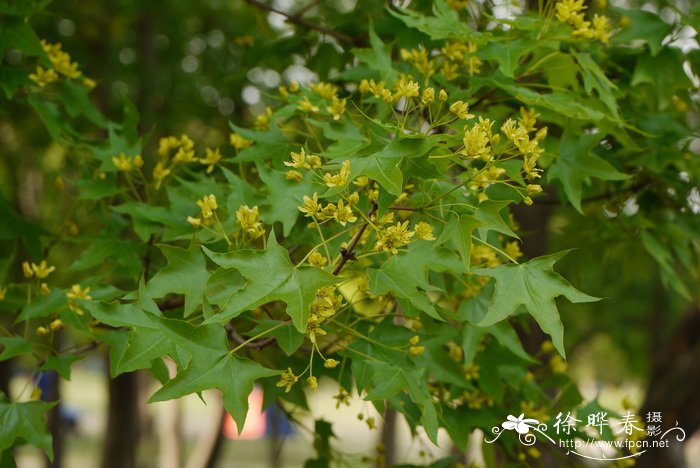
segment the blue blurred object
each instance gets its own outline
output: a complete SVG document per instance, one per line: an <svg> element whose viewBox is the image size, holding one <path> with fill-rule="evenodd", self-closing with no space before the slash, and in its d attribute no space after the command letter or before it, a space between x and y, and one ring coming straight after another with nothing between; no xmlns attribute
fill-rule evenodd
<svg viewBox="0 0 700 468"><path fill-rule="evenodd" d="M293 436L295 432L293 425L289 421L285 413L281 410L277 404L273 404L265 411L266 423L266 436L275 438Z"/></svg>

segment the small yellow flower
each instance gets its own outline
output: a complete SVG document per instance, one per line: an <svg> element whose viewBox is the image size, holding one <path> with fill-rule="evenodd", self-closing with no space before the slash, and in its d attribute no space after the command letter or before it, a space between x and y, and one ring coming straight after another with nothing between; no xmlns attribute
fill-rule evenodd
<svg viewBox="0 0 700 468"><path fill-rule="evenodd" d="M420 93L420 89L419 84L409 79L405 76L402 76L399 81L395 83L396 90L398 96L407 98L418 97Z"/></svg>
<svg viewBox="0 0 700 468"><path fill-rule="evenodd" d="M43 279L48 277L56 268L53 266L48 266L46 261L42 260L39 265L32 263L31 268L35 276L39 279ZM26 272L25 275L26 277Z"/></svg>
<svg viewBox="0 0 700 468"><path fill-rule="evenodd" d="M359 201L359 194L358 192L354 192L346 198L349 204L354 205L358 203Z"/></svg>
<svg viewBox="0 0 700 468"><path fill-rule="evenodd" d="M339 99L335 96L333 96L332 101L332 105L325 109L333 116L333 120L337 121L340 120L345 110L347 99Z"/></svg>
<svg viewBox="0 0 700 468"><path fill-rule="evenodd" d="M435 97L435 92L434 88L430 87L427 87L423 92L422 96L421 101L424 105L428 105L432 103L434 101Z"/></svg>
<svg viewBox="0 0 700 468"><path fill-rule="evenodd" d="M131 170L133 161L131 157L127 156L123 153L120 153L119 157L115 156L112 157L112 161L114 165L118 171L127 172Z"/></svg>
<svg viewBox="0 0 700 468"><path fill-rule="evenodd" d="M381 93L382 98L385 103L391 103L395 100L390 90L386 89L383 89Z"/></svg>
<svg viewBox="0 0 700 468"><path fill-rule="evenodd" d="M328 261L326 257L318 252L319 251L314 251L309 255L308 260L309 264L316 267L322 268L327 262Z"/></svg>
<svg viewBox="0 0 700 468"><path fill-rule="evenodd" d="M322 163L321 159L319 156L315 155L308 155L307 160L307 162L311 169L317 169L321 167Z"/></svg>
<svg viewBox="0 0 700 468"><path fill-rule="evenodd" d="M325 173L323 177L325 182L328 187L344 187L347 183L350 172L350 160L345 160L342 165L341 170L336 174Z"/></svg>
<svg viewBox="0 0 700 468"><path fill-rule="evenodd" d="M37 335L42 336L46 335L50 332L49 331L46 327L40 326L36 328L36 331Z"/></svg>
<svg viewBox="0 0 700 468"><path fill-rule="evenodd" d="M50 290L47 284L48 283L41 283L40 286L40 290L43 295L48 295L50 292Z"/></svg>
<svg viewBox="0 0 700 468"><path fill-rule="evenodd" d="M307 384L308 388L314 391L317 390L318 386L317 380L316 377L312 376L311 376L307 378Z"/></svg>
<svg viewBox="0 0 700 468"><path fill-rule="evenodd" d="M443 102L446 102L448 98L448 96L447 92L443 89L441 89L439 93L439 100Z"/></svg>
<svg viewBox="0 0 700 468"><path fill-rule="evenodd" d="M221 161L222 157L219 148L214 149L206 148L205 151L206 155L205 158L200 158L199 162L204 165L208 165L206 172L211 173L214 169L217 164Z"/></svg>
<svg viewBox="0 0 700 468"><path fill-rule="evenodd" d="M202 221L201 218L188 216L187 218L187 222L191 224L194 227L199 227L202 225Z"/></svg>
<svg viewBox="0 0 700 468"><path fill-rule="evenodd" d="M447 343L449 357L455 362L461 362L463 358L463 351L462 347L458 345L455 342L451 341Z"/></svg>
<svg viewBox="0 0 700 468"><path fill-rule="evenodd" d="M299 103L297 107L299 111L310 113L318 113L320 109L319 108L319 107L311 103L307 96L304 96L304 97Z"/></svg>
<svg viewBox="0 0 700 468"><path fill-rule="evenodd" d="M365 421L368 427L368 429L372 430L376 428L375 420L373 417L369 417Z"/></svg>
<svg viewBox="0 0 700 468"><path fill-rule="evenodd" d="M468 380L477 380L479 377L479 371L480 369L478 365L474 364L471 364L466 367L465 372L465 379Z"/></svg>
<svg viewBox="0 0 700 468"><path fill-rule="evenodd" d="M369 183L369 178L366 176L361 176L356 178L353 182L353 184L359 187L364 187L368 185Z"/></svg>
<svg viewBox="0 0 700 468"><path fill-rule="evenodd" d="M408 340L411 345L417 345L420 341L420 336L418 335L414 335Z"/></svg>
<svg viewBox="0 0 700 468"><path fill-rule="evenodd" d="M218 207L217 201L215 195L211 194L204 197L196 202L200 208L203 220L207 220L214 216L214 212Z"/></svg>
<svg viewBox="0 0 700 468"><path fill-rule="evenodd" d="M287 371L282 372L280 377L280 381L275 385L278 387L285 387L285 392L289 392L294 384L298 381L298 377L292 372L291 368L288 368Z"/></svg>
<svg viewBox="0 0 700 468"><path fill-rule="evenodd" d="M171 170L166 168L164 162L158 162L154 168L153 173L153 177L156 183L156 189L159 189L163 181L171 172Z"/></svg>
<svg viewBox="0 0 700 468"><path fill-rule="evenodd" d="M347 222L354 223L357 219L352 210L350 206L343 203L343 200L339 200L337 205L337 209L333 211L333 216L339 224L345 226Z"/></svg>
<svg viewBox="0 0 700 468"><path fill-rule="evenodd" d="M541 185L535 184L527 184L526 188L528 195L534 195L542 192L543 189L542 189Z"/></svg>
<svg viewBox="0 0 700 468"><path fill-rule="evenodd" d="M516 241L512 241L505 244L504 251L507 255L516 260L523 256L523 254L520 249L519 245Z"/></svg>
<svg viewBox="0 0 700 468"><path fill-rule="evenodd" d="M474 117L474 115L468 113L469 108L468 104L460 100L453 103L449 108L450 112L456 115L461 119L470 119Z"/></svg>
<svg viewBox="0 0 700 468"><path fill-rule="evenodd" d="M63 322L59 319L55 319L50 323L49 327L52 331L56 331L62 329L63 327Z"/></svg>
<svg viewBox="0 0 700 468"><path fill-rule="evenodd" d="M336 367L340 364L340 362L334 359L330 358L325 361L324 366L326 368L328 368L332 369Z"/></svg>
<svg viewBox="0 0 700 468"><path fill-rule="evenodd" d="M173 158L173 162L176 163L185 164L195 162L196 160L194 148L194 143L187 135L183 134L180 138L177 150Z"/></svg>
<svg viewBox="0 0 700 468"><path fill-rule="evenodd" d="M317 193L314 193L312 198L305 196L303 197L304 205L297 208L308 217L313 217L319 214L321 210L321 206L318 202L318 197Z"/></svg>
<svg viewBox="0 0 700 468"><path fill-rule="evenodd" d="M409 349L409 355L413 357L415 357L419 356L423 354L425 350L425 346L411 346Z"/></svg>
<svg viewBox="0 0 700 468"><path fill-rule="evenodd" d="M254 141L249 140L234 132L229 135L229 140L231 145L238 151L240 151L252 145Z"/></svg>
<svg viewBox="0 0 700 468"><path fill-rule="evenodd" d="M34 276L34 272L31 267L29 262L26 261L22 263L22 267L23 273L26 278L30 278Z"/></svg>
<svg viewBox="0 0 700 468"><path fill-rule="evenodd" d="M237 223L240 224L242 229L254 239L256 239L264 235L265 231L259 219L259 210L257 206L250 208L246 205L242 205L236 212Z"/></svg>
<svg viewBox="0 0 700 468"><path fill-rule="evenodd" d="M299 91L300 87L299 82L296 80L292 80L289 85L289 90L291 93L295 93Z"/></svg>
<svg viewBox="0 0 700 468"><path fill-rule="evenodd" d="M416 224L415 228L416 238L423 240L435 240L433 233L433 227L429 224L425 222L420 222Z"/></svg>
<svg viewBox="0 0 700 468"><path fill-rule="evenodd" d="M395 255L399 253L398 248L403 246L409 243L415 234L415 232L408 230L408 221L404 221L403 224L399 222L394 225L382 230L378 234L379 238L374 246L374 250L379 251L381 250L390 252Z"/></svg>
<svg viewBox="0 0 700 468"><path fill-rule="evenodd" d="M269 129L269 123L271 118L273 114L273 110L268 106L263 113L255 117L254 125L256 129L265 130Z"/></svg>
<svg viewBox="0 0 700 468"><path fill-rule="evenodd" d="M292 159L291 162L284 161L284 165L288 167L293 167L299 169L308 169L311 167L307 160L307 156L303 147L301 147L299 152L291 152L290 154Z"/></svg>
<svg viewBox="0 0 700 468"><path fill-rule="evenodd" d="M84 288L79 284L75 284L71 286L71 290L66 294L69 299L91 300L93 298L89 294L92 288L88 287Z"/></svg>
<svg viewBox="0 0 700 468"><path fill-rule="evenodd" d="M552 357L549 362L549 366L554 374L564 374L567 370L567 365L561 356L557 354Z"/></svg>
<svg viewBox="0 0 700 468"><path fill-rule="evenodd" d="M95 88L97 84L96 81L90 78L84 78L82 84L83 82L83 86L88 89L91 90Z"/></svg>
<svg viewBox="0 0 700 468"><path fill-rule="evenodd" d="M29 78L36 83L39 87L43 87L49 84L58 80L58 75L53 69L49 69L45 70L42 66L38 66L35 73L30 74Z"/></svg>
<svg viewBox="0 0 700 468"><path fill-rule="evenodd" d="M286 180L290 180L298 182L303 180L303 174L298 171L294 170L288 170L286 174Z"/></svg>

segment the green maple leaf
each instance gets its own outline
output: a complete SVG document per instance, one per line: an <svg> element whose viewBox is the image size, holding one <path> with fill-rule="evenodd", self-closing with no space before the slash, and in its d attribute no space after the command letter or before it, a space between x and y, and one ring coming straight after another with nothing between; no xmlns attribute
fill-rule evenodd
<svg viewBox="0 0 700 468"><path fill-rule="evenodd" d="M249 282L246 287L233 293L223 307L221 312L209 318L207 322L225 322L237 316L244 311L252 309L275 300L279 300L287 303L287 312L298 331L305 332L307 320L310 314L310 306L316 295L317 289L337 283L338 279L325 271L312 267L295 266L290 260L287 251L277 243L274 232L270 233L266 250L242 250L226 253L218 253L202 248L215 264L227 269L236 268Z"/></svg>
<svg viewBox="0 0 700 468"><path fill-rule="evenodd" d="M519 306L524 305L540 326L543 331L551 336L554 345L561 355L565 358L565 353L563 341L563 328L555 302L554 298L562 295L574 303L591 302L599 299L580 292L553 270L553 265L569 251L566 251L533 259L526 263L501 265L493 268L482 268L474 270L475 274L492 277L496 280L495 290L486 315L477 325L482 326L489 326L505 319L516 312Z"/></svg>
<svg viewBox="0 0 700 468"><path fill-rule="evenodd" d="M373 361L368 363L374 372L373 387L366 396L365 400L387 400L401 392L406 391L411 400L418 405L421 410L421 422L430 440L437 444L438 416L432 401L432 396L428 388L422 369L410 369L383 362Z"/></svg>
<svg viewBox="0 0 700 468"><path fill-rule="evenodd" d="M266 195L267 201L261 210L261 216L266 223L271 224L277 221L281 222L283 226L283 233L285 237L290 233L301 213L297 207L303 205L303 196L308 195L314 192L314 185L310 181L305 179L300 182L286 180L286 171L279 171L270 169L261 163L257 165L259 175L261 179L265 184L268 190Z"/></svg>
<svg viewBox="0 0 700 468"><path fill-rule="evenodd" d="M17 336L12 336L10 337L4 337L0 338L0 345L3 349L0 353L0 362L4 361L16 356L23 355L31 355L33 350L32 345L21 337Z"/></svg>
<svg viewBox="0 0 700 468"><path fill-rule="evenodd" d="M248 409L248 396L252 392L255 381L261 378L279 375L279 371L266 368L252 361L235 356L228 351L225 329L217 324L195 326L183 321L161 318L157 318L160 329L165 336L182 344L191 354L191 359L186 369L181 371L150 398L150 402L164 401L213 388L219 389L223 394L224 406L234 419L240 432L244 426Z"/></svg>
<svg viewBox="0 0 700 468"><path fill-rule="evenodd" d="M442 233L436 241L436 247L450 241L451 241L459 253L466 271L470 270L470 259L472 243L472 234L474 229L486 226L483 222L470 215L452 216L445 226Z"/></svg>
<svg viewBox="0 0 700 468"><path fill-rule="evenodd" d="M206 268L205 260L197 246L187 249L161 244L157 245L168 261L168 265L158 272L147 284L147 293L153 298L163 297L171 293L183 294L185 298L184 315L187 316L197 308L202 302L203 295L210 275Z"/></svg>
<svg viewBox="0 0 700 468"><path fill-rule="evenodd" d="M424 291L434 291L440 289L431 285L428 280L428 272L432 270L439 272L449 270L463 274L466 270L455 254L447 249L433 246L431 242L421 241L411 243L406 254L394 256L378 269L372 269L368 270L370 290L375 294L381 295L393 291L399 300L406 299L414 306L437 320L443 320Z"/></svg>
<svg viewBox="0 0 700 468"><path fill-rule="evenodd" d="M4 394L0 391L0 454L11 448L18 442L25 442L42 449L51 460L53 459L52 438L46 427L45 413L56 404L37 401L33 401L18 403L14 403L8 400Z"/></svg>
<svg viewBox="0 0 700 468"><path fill-rule="evenodd" d="M600 134L590 134L578 135L569 129L564 134L561 140L559 157L551 167L548 174L549 181L559 179L569 200L576 210L582 213L581 203L582 185L585 177L593 177L605 180L623 180L630 177L618 171L607 161L593 154L593 150L599 143L604 135Z"/></svg>

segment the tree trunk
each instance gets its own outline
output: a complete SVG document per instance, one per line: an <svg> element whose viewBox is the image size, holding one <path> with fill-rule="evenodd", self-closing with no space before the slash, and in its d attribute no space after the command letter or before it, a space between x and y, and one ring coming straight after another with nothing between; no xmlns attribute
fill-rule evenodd
<svg viewBox="0 0 700 468"><path fill-rule="evenodd" d="M682 319L674 333L664 345L653 350L652 369L644 402L640 411L640 418L646 421L646 415L651 412L660 412L662 416L662 423L646 423L661 426L662 433L677 425L685 431L687 441L700 427L700 356L700 310L695 303ZM651 449L639 458L636 467L682 467L686 465L683 455L682 444L676 440L675 431L668 435L669 448ZM652 334L657 332L653 329Z"/></svg>
<svg viewBox="0 0 700 468"><path fill-rule="evenodd" d="M109 379L108 388L109 398L108 417L105 434L101 468L135 468L137 448L139 437L138 399L138 375L132 372L120 375L113 379Z"/></svg>

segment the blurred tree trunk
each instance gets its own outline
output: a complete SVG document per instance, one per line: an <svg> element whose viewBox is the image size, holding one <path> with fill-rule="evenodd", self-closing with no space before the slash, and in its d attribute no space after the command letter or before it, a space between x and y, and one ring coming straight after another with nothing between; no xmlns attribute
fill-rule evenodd
<svg viewBox="0 0 700 468"><path fill-rule="evenodd" d="M652 368L644 402L639 415L644 421L648 412L660 412L662 416L662 423L647 423L661 426L662 433L678 424L686 433L686 442L700 427L700 352L700 310L695 303L680 321L675 331L665 343L658 344L652 348ZM669 448L659 449L651 449L638 459L636 467L686 467L681 443L676 440L675 431L668 435ZM652 328L651 332L655 337L658 333L658 328ZM662 315L664 311L660 309L654 313Z"/></svg>
<svg viewBox="0 0 700 468"><path fill-rule="evenodd" d="M396 440L397 412L387 406L384 416L384 421L381 434L381 443L383 447L383 464L377 463L378 468L382 468L384 466L391 466L396 463Z"/></svg>
<svg viewBox="0 0 700 468"><path fill-rule="evenodd" d="M53 452L53 461L46 460L45 465L50 468L62 468L64 465L63 460L66 425L61 413L62 407L60 400L60 377L54 372L50 377L46 392L40 397L44 401L59 401L48 413L47 420L47 427L52 436Z"/></svg>
<svg viewBox="0 0 700 468"><path fill-rule="evenodd" d="M109 404L101 464L102 468L136 468L136 454L140 430L138 412L138 374L133 372L120 375L108 381Z"/></svg>

